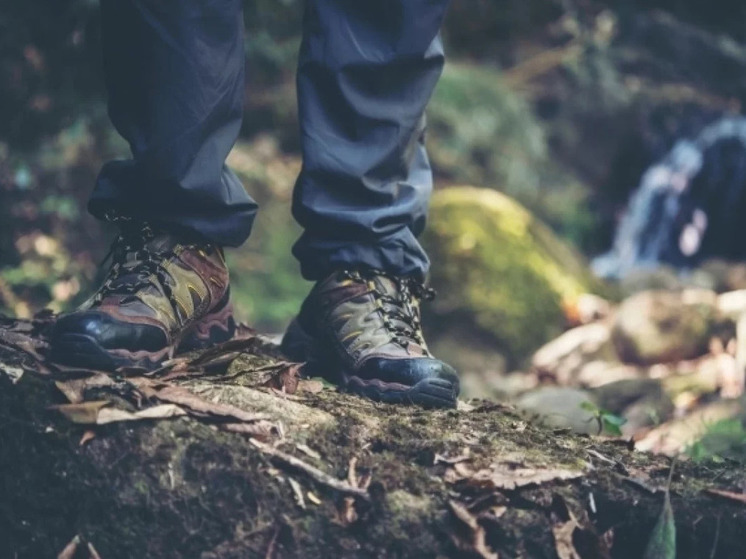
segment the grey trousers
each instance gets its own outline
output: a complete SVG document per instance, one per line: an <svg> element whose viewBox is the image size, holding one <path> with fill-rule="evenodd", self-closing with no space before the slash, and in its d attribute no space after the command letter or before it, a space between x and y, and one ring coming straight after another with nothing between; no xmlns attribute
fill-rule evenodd
<svg viewBox="0 0 746 559"><path fill-rule="evenodd" d="M293 215L305 230L293 249L305 278L314 281L339 268L372 267L400 275L425 275L429 262L417 239L424 227L433 180L423 141L425 108L445 62L438 33L448 0L307 0L297 78L303 166L294 191ZM223 246L238 246L248 238L257 206L224 163L241 127L244 80L244 47L240 0L102 0L104 63L111 121L131 146L132 159L112 161L104 165L89 203L89 210L100 219L112 212L192 230Z"/></svg>

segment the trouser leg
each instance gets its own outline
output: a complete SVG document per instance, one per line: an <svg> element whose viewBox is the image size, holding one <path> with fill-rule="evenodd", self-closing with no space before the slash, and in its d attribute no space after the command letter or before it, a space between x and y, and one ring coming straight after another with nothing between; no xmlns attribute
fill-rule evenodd
<svg viewBox="0 0 746 559"><path fill-rule="evenodd" d="M225 159L236 139L241 125L244 84L244 54L241 0L102 0L104 67L109 100L109 113L114 126L131 145L132 159L108 162L103 168L89 203L90 212L102 219L109 211L192 230L221 245L239 246L249 235L256 207L237 178L225 165Z"/></svg>
<svg viewBox="0 0 746 559"><path fill-rule="evenodd" d="M444 56L438 33L448 0L380 0L372 2L345 0L308 0L297 80L304 165L294 191L293 214L305 230L293 249L306 279L318 280L334 269L346 267L372 267L400 275L425 275L430 262L416 239L424 228L433 177L424 146L424 110L442 70Z"/></svg>

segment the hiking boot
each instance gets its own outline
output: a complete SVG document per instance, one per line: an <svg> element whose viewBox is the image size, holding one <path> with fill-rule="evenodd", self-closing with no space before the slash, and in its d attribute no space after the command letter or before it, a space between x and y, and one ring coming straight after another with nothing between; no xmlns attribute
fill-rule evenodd
<svg viewBox="0 0 746 559"><path fill-rule="evenodd" d="M412 403L430 407L455 407L459 391L459 381L456 371L449 365L434 358L428 349L421 330L419 300L432 297L433 292L410 278L400 278L378 271L340 271L319 282L306 299L297 318L289 326L282 343L283 352L294 360L307 362L303 371L310 376L321 376L339 384L345 390L379 401L390 403Z"/></svg>
<svg viewBox="0 0 746 559"><path fill-rule="evenodd" d="M94 295L78 309L59 318L52 331L50 341L50 356L53 361L66 365L111 371L124 367L137 367L153 370L177 351L187 351L201 348L230 339L236 330L229 296L229 276L222 249L204 240L188 239L153 229L146 224L125 223L110 252L111 265L104 283Z"/></svg>

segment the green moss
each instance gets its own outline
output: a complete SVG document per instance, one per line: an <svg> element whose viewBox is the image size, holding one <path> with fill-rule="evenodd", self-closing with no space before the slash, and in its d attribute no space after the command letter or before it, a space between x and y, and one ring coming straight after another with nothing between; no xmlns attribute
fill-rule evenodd
<svg viewBox="0 0 746 559"><path fill-rule="evenodd" d="M581 258L517 202L493 190L467 187L455 187L438 191L432 200L430 222L424 241L433 261L432 282L440 294L433 307L442 328L466 327L481 334L487 334L514 358L524 358L534 349L560 332L564 322L563 303L593 288L592 281Z"/></svg>

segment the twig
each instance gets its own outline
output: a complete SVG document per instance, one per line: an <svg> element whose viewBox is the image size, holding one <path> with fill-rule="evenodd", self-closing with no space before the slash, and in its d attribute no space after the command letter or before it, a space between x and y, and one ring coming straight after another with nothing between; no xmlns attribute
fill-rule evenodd
<svg viewBox="0 0 746 559"><path fill-rule="evenodd" d="M265 559L274 559L276 555L276 547L277 541L281 528L282 527L278 525L275 529L272 537L268 545L267 550L265 554Z"/></svg>
<svg viewBox="0 0 746 559"><path fill-rule="evenodd" d="M367 490L352 485L344 481L340 480L301 460L293 456L278 450L269 445L253 439L249 439L249 442L261 451L284 463L289 466L302 471L317 482L327 486L342 493L359 497L367 501L371 499Z"/></svg>
<svg viewBox="0 0 746 559"><path fill-rule="evenodd" d="M719 540L720 527L721 517L720 513L717 518L716 528L715 533L713 544L710 555L710 559L715 559L717 547Z"/></svg>

